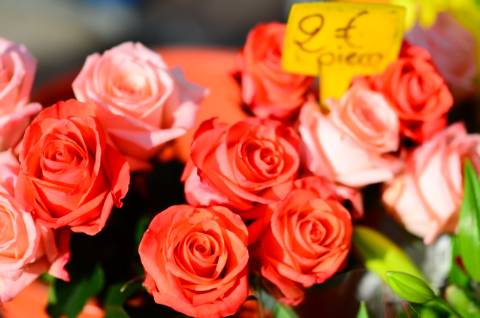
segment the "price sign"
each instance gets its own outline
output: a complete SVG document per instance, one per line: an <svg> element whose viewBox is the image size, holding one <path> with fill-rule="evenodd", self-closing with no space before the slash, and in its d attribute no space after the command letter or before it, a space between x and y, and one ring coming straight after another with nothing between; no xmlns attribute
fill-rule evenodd
<svg viewBox="0 0 480 318"><path fill-rule="evenodd" d="M373 4L337 2L333 3L299 3L292 6L289 16L282 58L282 65L285 70L294 73L320 76L320 89L321 103L328 98L340 98L349 86L354 76L381 73L392 61L396 60L401 44L404 30L405 12L403 7L384 4Z"/></svg>

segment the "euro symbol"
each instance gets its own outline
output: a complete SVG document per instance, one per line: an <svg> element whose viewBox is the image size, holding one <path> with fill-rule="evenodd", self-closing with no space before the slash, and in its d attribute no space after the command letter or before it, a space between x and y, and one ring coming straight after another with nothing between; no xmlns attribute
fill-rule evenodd
<svg viewBox="0 0 480 318"><path fill-rule="evenodd" d="M351 42L351 36L350 34L351 30L357 28L353 25L356 20L357 19L362 16L368 14L367 10L363 10L350 19L348 23L345 27L335 29L335 37L338 39L344 40L347 45L352 48L358 48L362 47L355 44Z"/></svg>

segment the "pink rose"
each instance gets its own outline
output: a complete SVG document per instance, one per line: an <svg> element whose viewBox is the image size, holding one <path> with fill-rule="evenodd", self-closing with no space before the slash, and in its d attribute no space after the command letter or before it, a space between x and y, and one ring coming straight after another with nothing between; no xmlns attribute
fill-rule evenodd
<svg viewBox="0 0 480 318"><path fill-rule="evenodd" d="M407 230L416 235L422 237L427 244L433 242L438 235L444 232L451 232L455 230L457 222L459 208L463 194L462 175L462 165L465 158L470 158L478 170L480 166L480 134L468 135L463 124L458 123L451 126L435 135L432 139L412 151L407 160L404 171L388 184L383 194L383 200L391 214L401 222Z"/></svg>
<svg viewBox="0 0 480 318"><path fill-rule="evenodd" d="M129 158L133 170L147 167L146 161L156 154L161 146L167 142L184 135L188 128L193 127L198 105L204 94L204 90L185 81L179 70L169 70L166 64L158 54L139 43L127 42L108 50L101 55L97 53L88 57L80 73L73 83L73 89L76 97L81 101L91 101L100 105L97 115L120 151Z"/></svg>
<svg viewBox="0 0 480 318"><path fill-rule="evenodd" d="M476 43L474 37L455 20L452 16L445 12L438 14L434 25L428 29L424 29L418 25L407 35L407 39L413 44L423 47L431 53L433 61L439 72L445 79L456 95L461 97L473 93L474 88L474 80L477 72L476 61Z"/></svg>
<svg viewBox="0 0 480 318"><path fill-rule="evenodd" d="M16 174L19 169L19 164L10 152L0 153L0 222L2 230L0 234L0 304L11 299L41 274L48 271L52 275L65 280L70 279L64 267L69 259L69 239L70 235L68 231L55 232L35 222L31 214L23 209L13 198L12 186L16 184Z"/></svg>
<svg viewBox="0 0 480 318"><path fill-rule="evenodd" d="M330 114L323 114L316 103L310 102L304 105L299 116L299 129L303 144L303 151L307 168L316 175L322 176L349 186L357 187L379 182L390 180L399 166L399 162L388 154L397 151L399 144L399 121L394 111L382 95L358 86L353 86L338 103L332 103Z"/></svg>
<svg viewBox="0 0 480 318"><path fill-rule="evenodd" d="M13 154L11 150L0 152L0 191L6 192L12 194L14 193L14 189L17 178L19 171L19 164L17 158Z"/></svg>
<svg viewBox="0 0 480 318"><path fill-rule="evenodd" d="M15 146L22 135L32 115L41 110L40 104L29 104L29 97L35 73L36 63L33 57L29 53L24 46L18 45L0 37L0 139L0 151Z"/></svg>
<svg viewBox="0 0 480 318"><path fill-rule="evenodd" d="M293 129L275 120L252 118L248 118L232 125L220 124L213 120L208 120L202 123L195 134L191 148L191 158L187 165L182 178L185 182L185 191L187 200L190 204L207 206L212 204L225 205L243 211L248 210L259 204L267 204L283 199L289 192L296 177L299 166L299 138Z"/></svg>

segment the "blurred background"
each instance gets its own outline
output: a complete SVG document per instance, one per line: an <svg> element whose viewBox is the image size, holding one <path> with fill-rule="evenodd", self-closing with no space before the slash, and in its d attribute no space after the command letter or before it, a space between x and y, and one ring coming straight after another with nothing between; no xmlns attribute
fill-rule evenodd
<svg viewBox="0 0 480 318"><path fill-rule="evenodd" d="M140 41L150 47L180 45L241 46L250 28L261 21L285 21L291 1L285 0L120 0L0 0L0 35L12 41L25 44L38 60L37 83L50 79L66 71L80 68L86 56L93 52L102 51L124 41Z"/></svg>

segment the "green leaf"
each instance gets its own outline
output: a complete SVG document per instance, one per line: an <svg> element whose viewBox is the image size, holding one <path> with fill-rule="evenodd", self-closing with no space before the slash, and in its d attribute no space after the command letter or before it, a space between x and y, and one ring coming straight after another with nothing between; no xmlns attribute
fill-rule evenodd
<svg viewBox="0 0 480 318"><path fill-rule="evenodd" d="M277 304L274 311L274 317L277 318L298 318L298 316L293 309L287 306L277 303Z"/></svg>
<svg viewBox="0 0 480 318"><path fill-rule="evenodd" d="M419 310L419 315L417 315L421 318L437 318L438 316L436 312L433 308L425 306Z"/></svg>
<svg viewBox="0 0 480 318"><path fill-rule="evenodd" d="M451 285L446 288L445 296L448 303L458 312L464 317L480 317L480 309L478 305L470 297L466 292L457 286Z"/></svg>
<svg viewBox="0 0 480 318"><path fill-rule="evenodd" d="M467 160L464 166L464 195L461 207L459 224L457 237L458 251L462 259L464 265L467 272L475 281L480 282L480 196L480 184L477 174L470 161Z"/></svg>
<svg viewBox="0 0 480 318"><path fill-rule="evenodd" d="M129 316L127 312L120 306L106 306L105 310L105 314L104 318L129 318Z"/></svg>
<svg viewBox="0 0 480 318"><path fill-rule="evenodd" d="M138 291L142 289L142 281L138 280L141 278L139 278L132 280L125 283L118 283L111 286L108 290L104 303L105 306L110 305L121 306L129 298Z"/></svg>
<svg viewBox="0 0 480 318"><path fill-rule="evenodd" d="M366 305L364 301L363 300L360 304L360 305L356 318L369 318L367 309Z"/></svg>
<svg viewBox="0 0 480 318"><path fill-rule="evenodd" d="M70 318L77 317L83 308L88 299L97 295L103 287L104 283L104 274L102 268L97 265L91 273L77 280L67 283L60 280L55 280L51 287L55 291L50 291L49 302L47 310L51 317L57 317L66 316Z"/></svg>
<svg viewBox="0 0 480 318"><path fill-rule="evenodd" d="M451 264L449 273L448 278L449 283L454 284L463 288L468 288L469 284L470 284L470 280L468 276L462 268L458 265L456 261L459 256L458 247L458 238L455 236L451 236L451 247L452 253Z"/></svg>
<svg viewBox="0 0 480 318"><path fill-rule="evenodd" d="M138 220L135 226L135 241L137 246L139 245L142 238L151 220L151 216L149 215L144 215Z"/></svg>
<svg viewBox="0 0 480 318"><path fill-rule="evenodd" d="M424 304L436 298L436 296L434 292L423 279L417 277L406 273L390 271L386 273L387 283L398 296L403 299L413 303Z"/></svg>
<svg viewBox="0 0 480 318"><path fill-rule="evenodd" d="M356 226L354 230L353 242L357 252L359 253L363 260L365 265L368 270L377 274L386 282L387 281L386 274L389 271L397 271L407 273L420 278L426 281L425 277L415 265L404 251L382 234L370 228L363 226Z"/></svg>

